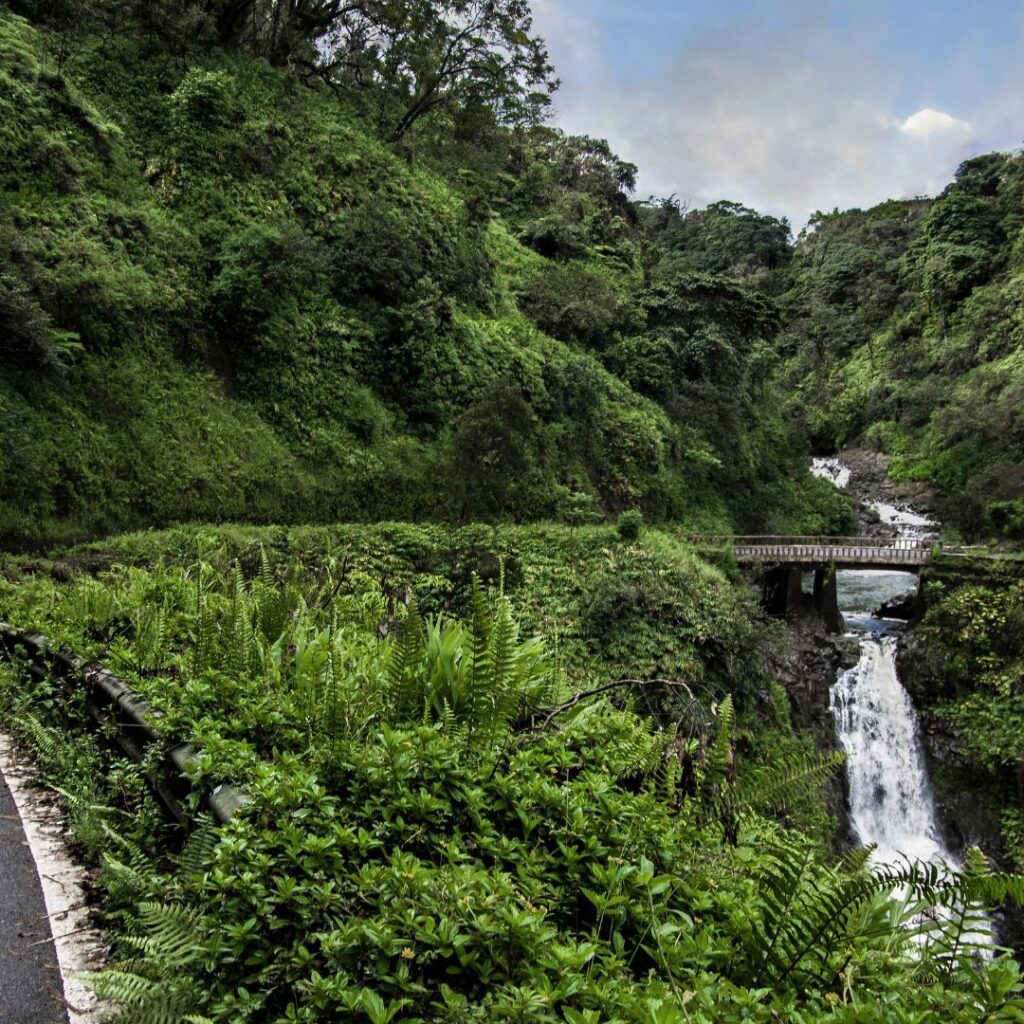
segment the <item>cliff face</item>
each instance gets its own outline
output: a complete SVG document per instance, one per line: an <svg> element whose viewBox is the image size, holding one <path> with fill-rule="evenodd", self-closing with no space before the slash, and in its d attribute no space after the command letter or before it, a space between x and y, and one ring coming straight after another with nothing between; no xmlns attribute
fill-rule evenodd
<svg viewBox="0 0 1024 1024"><path fill-rule="evenodd" d="M1021 804L1021 778L1018 769L983 758L974 728L953 714L960 685L949 647L955 638L937 632L927 617L924 629L906 634L901 642L898 658L899 677L917 705L923 743L938 816L950 849L960 857L973 845L981 849L998 869L1011 871L1020 869L1014 853L1015 837L1007 812ZM1020 952L1024 950L1024 913L1007 905L995 916L999 940Z"/></svg>
<svg viewBox="0 0 1024 1024"><path fill-rule="evenodd" d="M799 734L809 736L817 750L826 754L841 751L830 706L829 692L840 670L857 663L857 647L855 641L828 631L816 615L809 614L792 620L780 628L765 653L766 667L788 694L793 730ZM826 784L825 799L827 810L837 823L835 844L840 851L852 847L856 841L850 830L847 809L847 785L845 772L839 771Z"/></svg>

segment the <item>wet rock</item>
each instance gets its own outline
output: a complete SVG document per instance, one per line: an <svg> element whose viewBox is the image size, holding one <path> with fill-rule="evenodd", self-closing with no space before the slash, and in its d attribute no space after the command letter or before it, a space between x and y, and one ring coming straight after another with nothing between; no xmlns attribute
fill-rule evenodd
<svg viewBox="0 0 1024 1024"><path fill-rule="evenodd" d="M934 511L936 495L933 490L918 482L896 482L889 477L890 457L884 453L849 447L838 454L839 461L851 471L846 490L857 502L858 531L867 536L892 536L898 532L893 525L882 522L872 503L882 502L902 508L911 502L917 512L929 515Z"/></svg>
<svg viewBox="0 0 1024 1024"><path fill-rule="evenodd" d="M793 728L799 733L810 736L819 751L826 754L841 750L830 705L830 690L840 671L857 663L860 645L851 638L827 632L821 621L809 616L795 619L781 626L765 654L767 666L789 697ZM826 800L829 811L840 823L837 843L841 850L855 846L848 823L846 773L841 771L834 774L826 788Z"/></svg>
<svg viewBox="0 0 1024 1024"><path fill-rule="evenodd" d="M873 612L873 617L881 619L898 619L906 621L910 621L918 617L920 613L918 591L915 589L904 593L884 602Z"/></svg>

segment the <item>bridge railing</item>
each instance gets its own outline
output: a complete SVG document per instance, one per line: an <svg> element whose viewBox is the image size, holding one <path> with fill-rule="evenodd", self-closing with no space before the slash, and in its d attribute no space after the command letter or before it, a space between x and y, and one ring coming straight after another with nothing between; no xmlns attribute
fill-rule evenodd
<svg viewBox="0 0 1024 1024"><path fill-rule="evenodd" d="M839 548L876 550L882 552L930 552L935 542L927 538L913 537L846 536L752 535L688 535L683 538L696 547L722 547L729 544L736 548L769 548L773 549L812 548Z"/></svg>

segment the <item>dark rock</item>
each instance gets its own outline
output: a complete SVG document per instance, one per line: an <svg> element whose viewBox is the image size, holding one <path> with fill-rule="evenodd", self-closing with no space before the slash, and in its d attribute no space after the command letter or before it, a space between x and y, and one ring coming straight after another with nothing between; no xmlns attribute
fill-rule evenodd
<svg viewBox="0 0 1024 1024"><path fill-rule="evenodd" d="M916 589L902 594L882 603L873 613L875 618L894 619L900 619L906 621L910 621L919 617L920 612L918 592Z"/></svg>
<svg viewBox="0 0 1024 1024"><path fill-rule="evenodd" d="M841 750L830 705L830 690L841 670L855 665L860 654L857 640L828 632L817 616L805 616L782 625L766 651L766 666L789 696L793 727L796 732L810 736L819 752L827 754ZM849 828L847 782L846 772L840 771L833 775L826 787L826 801L829 811L840 824L836 840L838 848L845 851L856 844Z"/></svg>
<svg viewBox="0 0 1024 1024"><path fill-rule="evenodd" d="M865 536L891 536L897 532L893 526L882 522L871 504L879 501L901 507L907 504L912 504L916 512L926 515L933 513L936 495L933 490L918 482L895 482L889 476L890 457L882 453L864 449L850 448L840 452L837 457L850 471L850 479L846 490L857 502L858 531Z"/></svg>

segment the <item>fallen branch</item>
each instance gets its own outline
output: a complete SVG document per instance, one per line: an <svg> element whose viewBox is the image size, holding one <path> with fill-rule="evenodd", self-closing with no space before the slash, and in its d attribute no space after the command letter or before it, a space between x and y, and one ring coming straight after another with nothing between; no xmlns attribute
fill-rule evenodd
<svg viewBox="0 0 1024 1024"><path fill-rule="evenodd" d="M543 722L534 728L542 730L550 726L556 717L587 699L620 688L637 686L641 687L656 686L672 689L680 689L686 692L692 704L697 704L697 699L687 683L681 681L657 678L653 679L644 679L626 678L607 683L592 689L579 691L566 701L549 710Z"/></svg>

